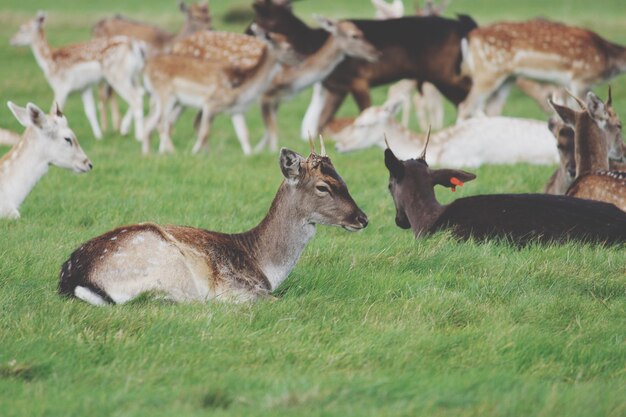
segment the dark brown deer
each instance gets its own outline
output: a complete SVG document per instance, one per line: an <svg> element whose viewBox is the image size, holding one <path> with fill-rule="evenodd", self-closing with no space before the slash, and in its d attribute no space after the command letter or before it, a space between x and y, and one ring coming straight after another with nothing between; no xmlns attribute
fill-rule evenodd
<svg viewBox="0 0 626 417"><path fill-rule="evenodd" d="M59 291L61 295L74 296L94 305L122 304L145 292L161 293L167 298L177 302L214 300L240 302L266 297L284 281L295 265L309 240L314 236L317 224L340 226L349 231L357 231L366 227L369 219L352 198L345 183L336 171L322 144L321 154L312 153L306 159L293 151L283 148L280 153L280 168L285 179L281 184L267 215L258 226L247 232L239 234L224 234L191 227L167 226L145 223L121 227L90 240L77 249L63 265L60 274Z"/></svg>
<svg viewBox="0 0 626 417"><path fill-rule="evenodd" d="M622 127L621 122L612 105L611 90L609 86L608 98L606 104L592 92L588 92L585 103L577 99L582 111L576 111L570 108L551 103L553 107L565 124L573 128L575 133L574 140L575 144L576 176L575 180L566 193L569 196L608 202L614 204L626 212L626 172L610 170L610 159L620 163L624 162L624 144L621 132Z"/></svg>
<svg viewBox="0 0 626 417"><path fill-rule="evenodd" d="M421 83L425 81L431 82L449 100L456 105L465 99L471 85L471 79L460 75L461 53L461 40L477 26L473 19L462 14L456 19L448 19L436 16L419 17L415 16L384 20L351 20L363 33L366 40L376 47L381 53L379 60L374 63L347 57L324 81L323 97L314 98L313 103L323 103L318 109L316 104L308 109L303 133L319 131L331 120L348 93L352 93L361 111L371 105L369 88L408 78L414 79ZM283 1L257 0L254 4L256 23L270 32L284 33L300 54L309 55L320 49L329 35L324 29L312 29L294 15L291 7Z"/></svg>
<svg viewBox="0 0 626 417"><path fill-rule="evenodd" d="M389 148L385 150L385 164L390 173L389 188L396 207L396 224L403 229L411 228L416 238L422 237L440 230L450 230L456 237L464 239L473 237L479 240L506 239L518 245L523 245L533 241L550 242L561 242L571 240L612 244L626 243L626 214L610 204L561 196L541 194L518 194L482 195L457 199L448 205L440 205L435 197L434 186L441 185L453 189L477 177L472 173L450 169L430 169L425 159L425 150L419 159L400 161Z"/></svg>

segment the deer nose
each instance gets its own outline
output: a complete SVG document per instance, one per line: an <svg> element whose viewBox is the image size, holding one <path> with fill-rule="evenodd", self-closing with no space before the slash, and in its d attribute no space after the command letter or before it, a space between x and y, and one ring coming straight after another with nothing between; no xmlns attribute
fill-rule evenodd
<svg viewBox="0 0 626 417"><path fill-rule="evenodd" d="M364 212L363 214L361 211L361 213L357 215L356 221L364 228L367 227L367 226L369 222L367 217Z"/></svg>
<svg viewBox="0 0 626 417"><path fill-rule="evenodd" d="M88 166L89 170L92 170L93 169L93 165L91 161L88 159L86 159L83 163Z"/></svg>

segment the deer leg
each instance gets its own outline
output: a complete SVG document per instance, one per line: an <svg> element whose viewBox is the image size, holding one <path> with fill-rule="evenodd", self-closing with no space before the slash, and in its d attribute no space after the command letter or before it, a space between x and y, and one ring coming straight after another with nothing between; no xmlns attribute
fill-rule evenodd
<svg viewBox="0 0 626 417"><path fill-rule="evenodd" d="M137 140L141 141L143 137L143 96L144 92L142 87L134 84L132 79L125 75L107 74L107 80L113 89L128 103L129 107L122 123L120 131L125 136L130 129L131 121L134 121L135 129L135 136Z"/></svg>
<svg viewBox="0 0 626 417"><path fill-rule="evenodd" d="M336 113L339 108L345 99L347 92L345 91L338 92L336 91L327 91L323 108L320 117L318 125L314 132L311 132L316 135L323 130L323 129L330 121Z"/></svg>
<svg viewBox="0 0 626 417"><path fill-rule="evenodd" d="M270 98L264 98L261 103L262 115L265 127L264 135L255 148L255 152L261 152L269 143L271 151L276 151L278 139L277 135L276 116L276 112L278 107L278 103Z"/></svg>
<svg viewBox="0 0 626 417"><path fill-rule="evenodd" d="M206 142L210 131L212 115L208 106L204 106L202 109L199 130L198 128L197 140L193 147L192 152L194 154L196 154L206 147Z"/></svg>
<svg viewBox="0 0 626 417"><path fill-rule="evenodd" d="M351 87L351 93L358 107L360 112L367 108L371 106L371 96L369 90L369 83L364 79L355 79Z"/></svg>
<svg viewBox="0 0 626 417"><path fill-rule="evenodd" d="M477 115L484 115L484 111L485 105L488 99L502 84L506 80L501 78L494 80L485 78L481 80L475 80L467 97L458 107L457 123L470 117ZM445 94L445 90L441 92Z"/></svg>
<svg viewBox="0 0 626 417"><path fill-rule="evenodd" d="M145 155L149 154L150 141L150 137L152 133L157 126L160 118L162 114L161 102L159 98L157 98L156 94L153 94L150 99L150 111L144 126L144 135L142 141L142 153Z"/></svg>
<svg viewBox="0 0 626 417"><path fill-rule="evenodd" d="M173 153L175 149L170 136L171 130L171 121L170 114L176 106L176 99L172 97L160 97L159 100L164 104L161 110L159 128L160 141L159 146L159 153Z"/></svg>
<svg viewBox="0 0 626 417"><path fill-rule="evenodd" d="M321 82L319 82L314 84L310 103L303 119L301 126L301 138L304 140L308 140L309 135L315 135L318 127L321 114L328 91L323 86Z"/></svg>
<svg viewBox="0 0 626 417"><path fill-rule="evenodd" d="M486 103L485 111L488 116L497 116L501 115L505 104L507 99L514 80L508 80L503 82L500 86L489 98Z"/></svg>
<svg viewBox="0 0 626 417"><path fill-rule="evenodd" d="M241 113L236 113L231 116L231 120L233 124L234 128L243 150L244 155L251 155L251 149L249 139L249 134L245 120L245 116Z"/></svg>
<svg viewBox="0 0 626 417"><path fill-rule="evenodd" d="M111 120L112 128L115 132L120 131L120 114L119 105L116 97L112 88L107 84L107 101L108 101L111 113Z"/></svg>
<svg viewBox="0 0 626 417"><path fill-rule="evenodd" d="M92 89L89 87L82 91L82 99L85 113L89 121L94 135L98 140L102 138L102 133L97 119L96 110Z"/></svg>
<svg viewBox="0 0 626 417"><path fill-rule="evenodd" d="M108 130L108 119L107 110L106 106L108 97L107 96L107 86L104 82L98 85L98 109L100 116L102 131L105 132Z"/></svg>

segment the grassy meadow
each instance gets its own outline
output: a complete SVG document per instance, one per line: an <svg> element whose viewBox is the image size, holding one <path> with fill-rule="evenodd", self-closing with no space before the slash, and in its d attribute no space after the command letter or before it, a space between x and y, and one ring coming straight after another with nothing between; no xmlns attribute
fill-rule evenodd
<svg viewBox="0 0 626 417"><path fill-rule="evenodd" d="M53 167L22 204L20 221L0 221L0 416L381 416L626 416L626 250L573 244L516 249L503 243L456 242L445 233L415 242L411 233L395 227L393 203L387 191L387 175L380 149L344 155L330 153L335 165L372 223L358 234L321 226L287 281L276 291L277 301L243 305L203 304L180 305L145 299L121 306L98 308L56 294L59 266L81 242L119 225L143 221L189 225L228 232L247 230L262 220L282 179L275 153L244 157L228 117L217 117L208 154L191 156L193 111L188 111L175 127L174 137L177 155L141 157L138 142L109 132L102 141L94 141L79 96L72 96L65 113L96 169L82 176ZM30 100L47 110L53 96L29 49L9 47L8 38L40 8L48 11L47 32L53 46L88 39L91 26L100 18L118 12L176 29L182 20L173 0L87 2L83 0L2 0L0 7L0 98L23 105ZM622 0L581 1L454 0L447 14L467 12L479 22L544 16L590 27L609 39L626 45L626 10ZM486 166L474 171L479 177L454 193L438 189L440 201L481 193L540 192L554 166ZM310 21L313 12L334 17L366 17L372 14L368 0L309 0L295 3L296 13ZM307 92L279 110L280 144L305 154L309 146L298 138L299 126L311 93ZM504 112L510 115L545 118L532 101L514 91ZM220 19L229 8L247 5L248 1L211 0L216 28L241 32L244 25L225 25ZM626 75L612 82L615 107L626 118ZM250 109L248 121L254 143L261 137L262 127L258 107ZM0 107L0 126L17 130L17 123L3 103ZM355 105L348 100L340 112L354 115ZM374 90L375 103L383 102L386 90ZM447 106L447 122L454 120L454 112ZM605 86L596 91L605 97Z"/></svg>

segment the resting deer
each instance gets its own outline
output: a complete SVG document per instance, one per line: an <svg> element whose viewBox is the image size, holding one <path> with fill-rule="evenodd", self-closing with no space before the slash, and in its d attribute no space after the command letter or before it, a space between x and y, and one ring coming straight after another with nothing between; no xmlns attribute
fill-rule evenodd
<svg viewBox="0 0 626 417"><path fill-rule="evenodd" d="M177 33L172 33L164 29L150 24L129 19L119 15L100 20L92 27L92 35L96 38L104 38L122 35L135 40L141 41L146 47L146 51L148 56L169 50L173 42L198 31L212 30L211 15L206 1L194 3L188 6L184 1L179 1L179 9L185 16L185 21ZM100 87L99 104L100 116L103 128L106 130L108 124L106 108L106 102L110 104L113 129L119 131L120 121L119 109L111 88L107 84ZM132 115L129 111L125 117L125 125Z"/></svg>
<svg viewBox="0 0 626 417"><path fill-rule="evenodd" d="M385 150L385 164L390 174L389 189L396 208L396 225L404 229L411 229L417 239L441 230L450 230L456 237L464 239L473 237L479 240L506 239L520 245L535 241L548 242L561 242L571 240L611 244L626 244L626 214L610 204L568 197L543 194L516 194L482 195L458 199L447 205L440 205L435 197L434 186L441 185L452 189L476 178L473 173L451 169L430 169L425 159L426 147L418 159L400 161L389 148Z"/></svg>
<svg viewBox="0 0 626 417"><path fill-rule="evenodd" d="M363 33L352 22L344 20L338 21L318 17L317 20L322 28L331 34L321 47L297 65L283 69L274 79L270 87L262 97L262 113L265 126L265 134L255 150L259 151L269 144L270 151L276 151L278 144L278 140L276 116L279 105L327 76L347 57L359 59L374 63L378 58L378 50L363 38Z"/></svg>
<svg viewBox="0 0 626 417"><path fill-rule="evenodd" d="M161 293L175 302L206 301L210 300L236 302L252 301L268 297L287 277L315 232L317 224L339 226L350 231L359 231L367 226L368 218L350 196L347 186L336 171L322 146L321 155L312 152L306 159L293 151L283 148L280 153L280 169L285 179L280 186L267 215L257 227L241 234L224 234L191 227L167 226L145 223L121 227L108 232L85 243L73 253L63 265L60 273L59 290L61 295L74 296L95 305L124 303L146 292Z"/></svg>
<svg viewBox="0 0 626 417"><path fill-rule="evenodd" d="M574 130L560 121L555 116L549 119L549 128L556 140L559 157L559 166L555 171L544 188L545 194L564 195L574 180L576 173Z"/></svg>
<svg viewBox="0 0 626 417"><path fill-rule="evenodd" d="M622 163L626 160L624 156L624 144L621 132L622 124L612 107L611 91L609 87L609 94L606 104L592 92L587 93L586 102L578 101L582 111L576 111L570 108L551 103L553 107L565 124L573 128L575 132L575 144L576 178L567 191L567 196L610 202L626 212L626 171L610 171L610 159Z"/></svg>
<svg viewBox="0 0 626 417"><path fill-rule="evenodd" d="M89 171L94 167L81 148L74 133L69 127L66 119L58 106L54 104L51 114L47 115L31 102L24 109L9 101L8 106L19 123L26 128L21 140L0 159L0 218L11 218L15 219L20 217L19 208L21 204L40 179L48 170L50 164L80 173Z"/></svg>
<svg viewBox="0 0 626 417"><path fill-rule="evenodd" d="M23 24L11 40L13 46L23 46L30 45L35 57L54 93L54 100L62 110L68 96L74 92L81 92L85 112L90 123L94 136L98 139L102 139L102 133L97 119L92 87L104 80L129 104L134 118L136 138L141 138L143 134L143 88L136 82L144 63L143 53L141 45L125 37L102 38L58 48L53 48L48 44L43 27L46 15L39 11L35 19ZM126 134L131 126L123 126L122 133Z"/></svg>
<svg viewBox="0 0 626 417"><path fill-rule="evenodd" d="M0 128L0 145L11 146L15 145L19 142L20 138L20 135L11 131L3 129Z"/></svg>
<svg viewBox="0 0 626 417"><path fill-rule="evenodd" d="M145 74L145 82L148 89L152 94L150 121L158 120L161 141L159 146L160 152L171 152L174 148L169 136L172 114L178 104L195 107L201 109L202 114L196 142L193 148L193 153L197 153L205 147L212 120L215 115L225 112L242 115L245 111L269 86L283 64L291 65L299 62L298 57L283 36L264 32L255 26L258 36L266 44L262 58L254 68L246 73L240 73L231 67L216 62L212 63L192 56L174 55L161 55L151 58L146 65ZM245 123L236 129L244 154L250 154L251 150ZM143 153L149 153L149 134L153 124L146 128L147 133L143 142Z"/></svg>
<svg viewBox="0 0 626 417"><path fill-rule="evenodd" d="M626 71L626 48L608 41L591 31L542 19L537 19L524 22L504 22L478 28L472 31L463 45L463 73L472 77L473 82L469 95L459 107L458 121L482 113L487 102L492 97L505 94L511 82L519 76L556 84L567 88L577 95L585 94L592 86L605 82Z"/></svg>
<svg viewBox="0 0 626 417"><path fill-rule="evenodd" d="M430 151L432 156L430 161L436 165L455 167L477 167L485 163L496 164L508 164L522 162L537 164L551 164L559 161L553 138L545 122L527 119L503 117L468 119L458 125L441 130L433 135ZM401 106L400 102L390 102L381 107L370 107L357 117L353 123L337 135L336 149L341 152L346 152L373 146L385 147L384 137L387 136L390 147L399 158L405 160L414 158L424 146L425 135L413 133L396 121L395 116Z"/></svg>

